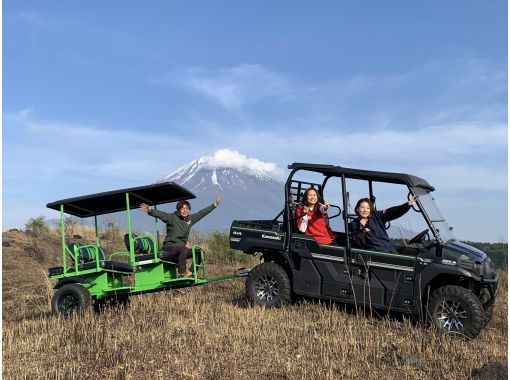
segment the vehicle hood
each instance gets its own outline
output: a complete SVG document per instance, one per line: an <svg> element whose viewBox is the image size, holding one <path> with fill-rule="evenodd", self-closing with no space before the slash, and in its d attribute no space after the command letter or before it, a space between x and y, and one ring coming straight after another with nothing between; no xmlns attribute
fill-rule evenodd
<svg viewBox="0 0 510 380"><path fill-rule="evenodd" d="M452 241L447 243L444 247L450 250L458 253L463 254L479 261L484 261L487 257L486 253L474 247L459 241Z"/></svg>

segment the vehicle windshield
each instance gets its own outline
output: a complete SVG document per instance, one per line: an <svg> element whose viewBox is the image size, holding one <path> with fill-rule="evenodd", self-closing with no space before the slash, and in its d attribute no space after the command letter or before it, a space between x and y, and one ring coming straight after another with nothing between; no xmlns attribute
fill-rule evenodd
<svg viewBox="0 0 510 380"><path fill-rule="evenodd" d="M420 201L424 209L424 213L426 214L443 241L444 242L456 239L451 228L448 223L442 215L435 201L430 192L423 189L418 188L414 188L415 193L420 197Z"/></svg>

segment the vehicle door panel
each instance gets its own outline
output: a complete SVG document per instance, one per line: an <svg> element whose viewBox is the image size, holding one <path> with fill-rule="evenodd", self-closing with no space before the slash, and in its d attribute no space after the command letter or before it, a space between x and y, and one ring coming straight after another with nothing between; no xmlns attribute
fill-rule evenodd
<svg viewBox="0 0 510 380"><path fill-rule="evenodd" d="M331 297L345 301L350 301L350 291L348 274L344 262L344 247L319 245L314 239L300 234L294 234L291 239L291 251L300 258L294 262L300 261L299 270L294 271L294 291L299 294L310 295L312 291L314 295Z"/></svg>
<svg viewBox="0 0 510 380"><path fill-rule="evenodd" d="M362 305L378 307L389 307L401 309L406 309L412 303L414 280L414 269L416 261L416 256L352 249L353 266L359 269L353 273L352 280L352 292L357 304Z"/></svg>

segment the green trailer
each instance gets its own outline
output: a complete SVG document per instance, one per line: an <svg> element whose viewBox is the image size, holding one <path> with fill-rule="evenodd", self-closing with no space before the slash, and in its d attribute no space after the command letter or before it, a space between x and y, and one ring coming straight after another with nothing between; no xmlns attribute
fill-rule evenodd
<svg viewBox="0 0 510 380"><path fill-rule="evenodd" d="M196 244L192 246L192 257L193 277L180 278L177 274L177 264L161 249L157 219L155 218L155 235L149 234L137 235L133 233L131 225L131 209L137 209L142 202L152 205L156 210L158 205L196 198L193 193L172 181L144 186L117 190L60 200L47 204L47 207L60 212L62 266L49 268L49 277L57 281L52 301L52 312L60 316L68 316L74 312L85 310L95 303L99 304L109 300L125 300L131 295L199 285L246 275L247 271L241 270L236 273L214 278L207 279L204 249ZM109 214L124 211L127 219L127 232L124 237L126 250L107 253L100 245L97 219L99 215ZM95 241L86 243L66 241L65 224L65 214L83 218L94 217ZM197 264L197 255L201 255L201 265Z"/></svg>

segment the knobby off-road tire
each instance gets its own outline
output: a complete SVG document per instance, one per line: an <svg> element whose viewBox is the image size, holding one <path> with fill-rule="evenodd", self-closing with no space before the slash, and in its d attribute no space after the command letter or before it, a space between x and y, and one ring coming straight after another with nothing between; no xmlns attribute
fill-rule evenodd
<svg viewBox="0 0 510 380"><path fill-rule="evenodd" d="M251 270L246 282L245 288L248 299L251 304L261 305L268 307L279 307L290 303L291 295L290 281L286 272L280 265L271 262L259 264Z"/></svg>
<svg viewBox="0 0 510 380"><path fill-rule="evenodd" d="M449 285L438 288L434 291L431 296L428 303L428 316L431 320L433 324L439 331L447 333L458 333L470 339L476 337L484 325L486 317L482 304L479 299L472 292L465 288L453 285Z"/></svg>
<svg viewBox="0 0 510 380"><path fill-rule="evenodd" d="M52 299L52 312L56 315L66 318L75 313L81 313L88 309L92 303L91 296L88 290L82 286L77 284L66 284L57 290Z"/></svg>

